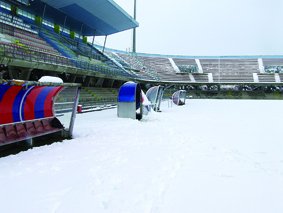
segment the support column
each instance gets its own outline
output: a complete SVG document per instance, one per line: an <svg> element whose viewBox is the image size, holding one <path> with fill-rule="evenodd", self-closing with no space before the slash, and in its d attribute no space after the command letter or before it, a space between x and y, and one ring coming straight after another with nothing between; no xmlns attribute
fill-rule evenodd
<svg viewBox="0 0 283 213"><path fill-rule="evenodd" d="M106 44L107 36L106 34L104 44L103 48L102 53L104 53L105 46Z"/></svg>
<svg viewBox="0 0 283 213"><path fill-rule="evenodd" d="M9 76L10 79L19 79L19 69L13 66L8 66Z"/></svg>
<svg viewBox="0 0 283 213"><path fill-rule="evenodd" d="M92 56L93 46L95 37L96 29L94 30L94 34L92 42L91 54L91 58Z"/></svg>
<svg viewBox="0 0 283 213"><path fill-rule="evenodd" d="M110 79L109 82L109 88L112 88L114 84L114 81L116 80Z"/></svg>
<svg viewBox="0 0 283 213"><path fill-rule="evenodd" d="M81 88L77 88L75 99L74 103L74 107L73 108L71 120L69 128L69 137L71 137L73 133L73 129L76 116L76 112L79 100L80 92Z"/></svg>
<svg viewBox="0 0 283 213"><path fill-rule="evenodd" d="M72 74L69 76L69 82L71 83L75 83L76 79L76 76Z"/></svg>
<svg viewBox="0 0 283 213"><path fill-rule="evenodd" d="M100 78L97 82L95 86L98 87L102 87L104 80L104 78Z"/></svg>
<svg viewBox="0 0 283 213"><path fill-rule="evenodd" d="M79 45L80 38L82 31L83 25L83 21L81 24L81 28L78 40L77 44L77 48Z"/></svg>
<svg viewBox="0 0 283 213"><path fill-rule="evenodd" d="M89 87L91 80L91 76L86 76L86 77L82 85L84 87Z"/></svg>
<svg viewBox="0 0 283 213"><path fill-rule="evenodd" d="M39 32L41 31L42 25L44 19L46 7L46 2L44 5L43 15L41 20Z"/></svg>
<svg viewBox="0 0 283 213"><path fill-rule="evenodd" d="M30 78L31 73L33 69L29 68L21 68L21 72L19 76L20 81L21 80L25 80L28 81Z"/></svg>
<svg viewBox="0 0 283 213"><path fill-rule="evenodd" d="M61 37L63 37L63 35L65 27L67 16L67 14L65 14L65 16L63 28L62 30Z"/></svg>

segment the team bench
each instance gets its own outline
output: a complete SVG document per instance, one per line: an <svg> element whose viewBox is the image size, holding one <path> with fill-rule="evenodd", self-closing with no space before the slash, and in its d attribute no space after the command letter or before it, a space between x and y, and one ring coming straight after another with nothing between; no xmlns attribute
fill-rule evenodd
<svg viewBox="0 0 283 213"><path fill-rule="evenodd" d="M25 141L32 146L33 138L45 135L56 133L64 137L71 137L73 128L77 102L78 102L79 93L78 84L59 83L47 82L32 82L15 80L7 81L0 78L0 146ZM60 114L56 111L55 106L57 104L65 104L65 101L60 102L60 99L70 93L72 95L74 100L71 108L69 106L68 113L71 112L71 116L70 123L63 123L67 125L65 129L57 117L62 116L61 120L64 120L64 109ZM63 96L57 100L58 95Z"/></svg>
<svg viewBox="0 0 283 213"><path fill-rule="evenodd" d="M30 145L32 144L33 138L49 134L58 133L62 132L63 128L51 127L51 123L54 118L43 118L45 119L28 120L30 121L23 122L19 122L1 125L0 126L0 146L18 142L25 141Z"/></svg>

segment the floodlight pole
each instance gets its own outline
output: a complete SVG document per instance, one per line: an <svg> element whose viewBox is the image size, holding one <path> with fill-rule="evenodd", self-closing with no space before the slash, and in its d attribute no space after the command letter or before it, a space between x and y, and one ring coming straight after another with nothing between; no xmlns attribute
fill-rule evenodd
<svg viewBox="0 0 283 213"><path fill-rule="evenodd" d="M135 53L136 51L136 28L133 28L133 43L132 52ZM136 20L136 0L134 0L134 20Z"/></svg>

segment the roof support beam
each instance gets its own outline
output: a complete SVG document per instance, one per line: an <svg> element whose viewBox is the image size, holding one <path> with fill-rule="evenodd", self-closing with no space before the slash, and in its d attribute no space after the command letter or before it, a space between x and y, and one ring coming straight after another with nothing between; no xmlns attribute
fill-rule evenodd
<svg viewBox="0 0 283 213"><path fill-rule="evenodd" d="M67 14L65 14L65 16L63 28L62 30L61 37L63 37L63 35L65 27L67 16Z"/></svg>
<svg viewBox="0 0 283 213"><path fill-rule="evenodd" d="M82 21L81 26L80 32L77 44L77 47L79 47L79 42L82 31L83 27L83 23Z"/></svg>
<svg viewBox="0 0 283 213"><path fill-rule="evenodd" d="M107 36L106 34L104 44L103 48L102 53L104 53L104 51L106 43Z"/></svg>
<svg viewBox="0 0 283 213"><path fill-rule="evenodd" d="M91 54L91 58L92 56L92 52L94 47L93 46L95 37L96 29L94 29L94 33L92 43Z"/></svg>
<svg viewBox="0 0 283 213"><path fill-rule="evenodd" d="M42 25L44 19L46 7L46 2L44 5L43 15L41 21L40 28L39 29L39 33L41 31Z"/></svg>

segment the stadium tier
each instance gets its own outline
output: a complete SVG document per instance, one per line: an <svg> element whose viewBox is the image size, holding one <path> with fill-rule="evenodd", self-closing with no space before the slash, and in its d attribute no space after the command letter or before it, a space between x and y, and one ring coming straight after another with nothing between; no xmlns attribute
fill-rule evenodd
<svg viewBox="0 0 283 213"><path fill-rule="evenodd" d="M82 83L86 87L96 86L109 88L118 87L124 82L131 80L146 84L174 84L215 83L280 83L283 71L283 56L223 56L219 57L199 56L181 56L159 55L129 52L110 49L87 42L86 36L90 36L92 30L94 35L107 35L113 33L111 30L115 23L108 20L112 25L94 26L90 29L90 25L95 24L87 20L88 26L84 26L83 21L86 17L82 15L81 19L73 19L78 14L74 12L64 13L60 5L51 1L40 1L30 2L29 8L25 5L14 5L8 1L0 1L0 52L3 67L9 67L1 72L1 78L11 79L15 78L23 80L35 80L46 74L56 76L63 77L65 82L74 83ZM35 8L41 6L45 8L47 3L48 7L47 11L51 11L60 17L65 17L56 22L51 12L40 14ZM120 14L120 9L114 12L129 19L136 28L137 23L125 14ZM95 18L98 14L93 13L87 14ZM102 8L104 14L110 13L106 9ZM98 83L102 81L107 82L112 81L112 83ZM63 1L67 5L71 3ZM106 4L112 4L106 0ZM96 5L95 0L92 4Z"/></svg>

